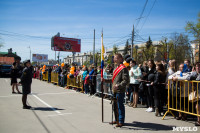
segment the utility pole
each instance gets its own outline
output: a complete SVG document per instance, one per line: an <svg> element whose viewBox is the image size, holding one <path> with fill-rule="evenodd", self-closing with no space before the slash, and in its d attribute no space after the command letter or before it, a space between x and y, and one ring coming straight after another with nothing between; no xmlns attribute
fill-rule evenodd
<svg viewBox="0 0 200 133"><path fill-rule="evenodd" d="M134 40L134 25L133 25L132 38L131 51L131 58L133 58L133 52Z"/></svg>
<svg viewBox="0 0 200 133"><path fill-rule="evenodd" d="M169 62L169 45L165 39L165 42L167 46L167 62Z"/></svg>
<svg viewBox="0 0 200 133"><path fill-rule="evenodd" d="M56 60L56 50L55 52L55 62Z"/></svg>
<svg viewBox="0 0 200 133"><path fill-rule="evenodd" d="M200 38L198 42L199 44L199 63L200 61Z"/></svg>
<svg viewBox="0 0 200 133"><path fill-rule="evenodd" d="M93 63L95 63L95 28L94 30L94 36L93 49Z"/></svg>
<svg viewBox="0 0 200 133"><path fill-rule="evenodd" d="M139 47L136 45L135 44L136 53L136 57L135 61L137 61L137 51Z"/></svg>
<svg viewBox="0 0 200 133"><path fill-rule="evenodd" d="M75 60L75 56L76 52L72 52L73 56L73 64Z"/></svg>
<svg viewBox="0 0 200 133"><path fill-rule="evenodd" d="M58 59L58 65L60 60L59 61L60 54L60 50L58 53L58 57L57 55Z"/></svg>

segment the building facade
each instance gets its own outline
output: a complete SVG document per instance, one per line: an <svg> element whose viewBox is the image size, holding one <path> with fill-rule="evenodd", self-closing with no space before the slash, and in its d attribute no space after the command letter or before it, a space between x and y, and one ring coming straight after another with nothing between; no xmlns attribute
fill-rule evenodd
<svg viewBox="0 0 200 133"><path fill-rule="evenodd" d="M85 64L83 63L87 61L91 64L93 63L92 58L93 58L92 55L93 57L93 52L89 52L85 53L76 53L74 56L74 62L80 65L81 65ZM142 52L141 48L145 47L146 43L143 43L139 44L135 44L134 47L135 49L136 47L138 55L139 57L142 53ZM65 58L64 59L64 63L71 64L73 61L73 55L70 55ZM119 52L117 53L123 54L125 46L119 46L117 51ZM106 56L109 56L111 53L112 55L113 49L114 48L110 48L106 49ZM157 60L161 60L161 57L158 52L155 51L155 59ZM159 41L154 41L151 43L155 46L158 46L159 45ZM130 47L129 45L129 49L128 54L130 54L131 45ZM95 53L99 55L102 53L98 52L100 53Z"/></svg>

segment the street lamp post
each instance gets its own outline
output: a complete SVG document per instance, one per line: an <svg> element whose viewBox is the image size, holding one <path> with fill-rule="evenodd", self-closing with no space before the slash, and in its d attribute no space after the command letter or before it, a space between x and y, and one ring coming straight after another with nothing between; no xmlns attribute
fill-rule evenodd
<svg viewBox="0 0 200 133"><path fill-rule="evenodd" d="M31 61L31 47L30 46L28 47L30 50L30 63Z"/></svg>

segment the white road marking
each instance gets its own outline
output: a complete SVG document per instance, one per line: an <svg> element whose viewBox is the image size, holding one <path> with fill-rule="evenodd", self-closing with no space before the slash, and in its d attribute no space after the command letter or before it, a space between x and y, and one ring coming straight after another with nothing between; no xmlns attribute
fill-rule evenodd
<svg viewBox="0 0 200 133"><path fill-rule="evenodd" d="M45 105L50 108L58 114L61 114L61 112L56 110L56 109L51 106L38 97L36 95L32 94L32 95Z"/></svg>
<svg viewBox="0 0 200 133"><path fill-rule="evenodd" d="M8 79L5 79L6 82L8 82Z"/></svg>
<svg viewBox="0 0 200 133"><path fill-rule="evenodd" d="M60 93L49 93L37 94L38 95L46 95L53 94L51 95L57 94L55 95L62 94L73 93L77 93L75 92L62 92Z"/></svg>
<svg viewBox="0 0 200 133"><path fill-rule="evenodd" d="M61 114L49 115L48 116L48 117L52 117L62 115L71 115L73 113L61 113Z"/></svg>
<svg viewBox="0 0 200 133"><path fill-rule="evenodd" d="M32 95L54 95L65 94L72 93L76 93L78 92L74 92L71 91L69 92L54 93L46 93L38 94L33 94L37 92L32 92L31 96ZM0 96L0 98L4 98L11 97L21 96L22 95L14 94L12 95L4 96Z"/></svg>
<svg viewBox="0 0 200 133"><path fill-rule="evenodd" d="M13 94L15 95L4 96L0 96L0 98L2 98L13 97L22 96L20 95L19 95L15 94L17 95Z"/></svg>

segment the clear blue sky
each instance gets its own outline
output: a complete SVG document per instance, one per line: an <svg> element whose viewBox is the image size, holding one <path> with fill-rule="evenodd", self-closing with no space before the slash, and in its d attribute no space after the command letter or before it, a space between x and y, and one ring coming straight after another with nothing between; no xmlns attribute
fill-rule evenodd
<svg viewBox="0 0 200 133"><path fill-rule="evenodd" d="M104 45L108 48L115 44L119 46L125 45L126 40L131 38L133 23L136 27L136 31L135 44L145 42L150 35L153 41L155 41L162 39L162 37L170 37L173 32L181 33L185 32L184 28L187 21L192 21L197 22L197 16L200 11L200 0L148 0L147 4L141 19L138 19L140 16L144 7L146 0L0 0L0 41L4 43L4 47L0 49L0 51L7 51L7 49L11 48L24 60L29 58L29 45L31 48L32 53L48 54L50 60L55 58L55 52L51 50L50 46L51 44L51 37L60 32L61 36L79 38L82 40L81 52L91 51L93 48L93 30L96 29L96 50L100 50L101 41L100 40L102 28L104 32ZM65 52L61 52L61 59L72 53ZM192 35L188 36L192 39Z"/></svg>

